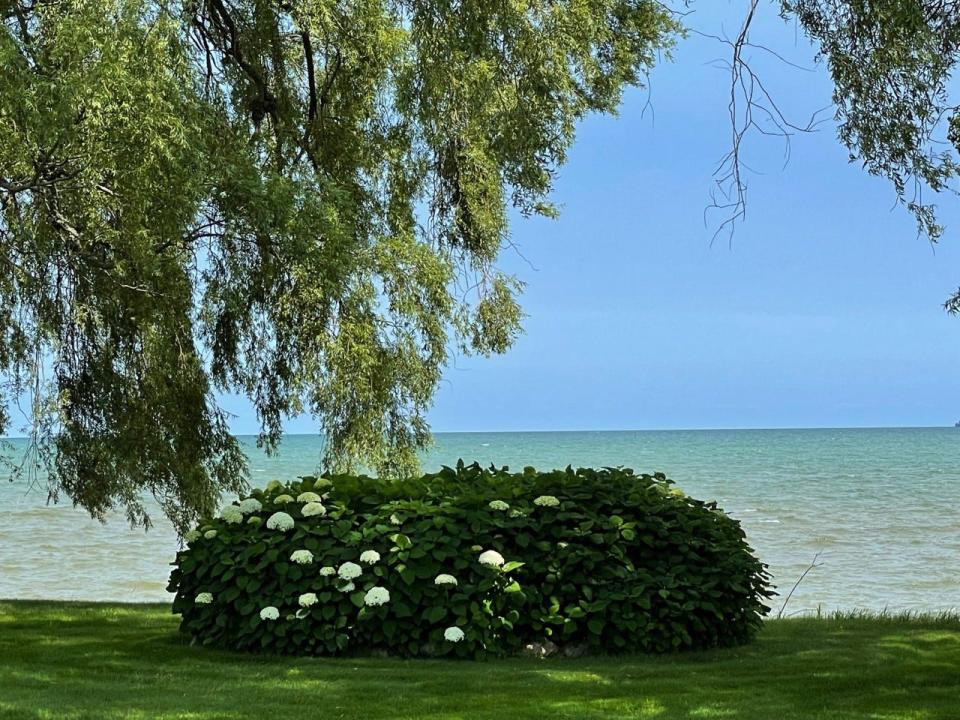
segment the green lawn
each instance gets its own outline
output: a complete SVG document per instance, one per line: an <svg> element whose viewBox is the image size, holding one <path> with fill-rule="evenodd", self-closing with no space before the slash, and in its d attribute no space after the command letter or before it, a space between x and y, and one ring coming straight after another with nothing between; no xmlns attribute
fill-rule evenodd
<svg viewBox="0 0 960 720"><path fill-rule="evenodd" d="M0 718L189 718L193 720L256 718L368 718L489 719L552 718L727 718L773 720L805 718L956 720L960 717L960 623L955 619L795 619L769 622L755 643L740 649L670 656L473 662L265 658L189 647L176 632L176 621L163 606L0 602Z"/></svg>

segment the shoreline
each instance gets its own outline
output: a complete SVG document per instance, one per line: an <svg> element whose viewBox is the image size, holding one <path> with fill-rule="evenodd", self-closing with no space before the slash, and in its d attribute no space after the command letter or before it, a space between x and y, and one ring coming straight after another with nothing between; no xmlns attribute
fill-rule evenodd
<svg viewBox="0 0 960 720"><path fill-rule="evenodd" d="M960 608L953 607L921 609L917 608L888 608L880 609L860 608L803 610L777 617L778 607L773 607L770 613L764 619L765 623L797 620L840 621L852 620L869 622L944 623L955 623L960 627ZM0 597L0 612L3 605L42 606L62 606L66 608L100 608L169 610L172 603L157 601L94 600L81 599L29 598Z"/></svg>

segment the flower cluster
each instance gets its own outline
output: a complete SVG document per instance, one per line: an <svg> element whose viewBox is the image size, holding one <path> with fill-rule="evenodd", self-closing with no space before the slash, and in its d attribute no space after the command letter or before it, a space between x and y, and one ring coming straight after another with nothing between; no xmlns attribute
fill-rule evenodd
<svg viewBox="0 0 960 720"><path fill-rule="evenodd" d="M364 595L364 603L368 606L380 606L390 601L390 593L386 588L380 587L373 587Z"/></svg>
<svg viewBox="0 0 960 720"><path fill-rule="evenodd" d="M247 498L239 502L239 509L243 515L248 515L262 511L262 505L260 501L255 498Z"/></svg>
<svg viewBox="0 0 960 720"><path fill-rule="evenodd" d="M277 607L271 606L267 606L260 611L260 619L263 620L275 621L275 620L279 619L279 611Z"/></svg>
<svg viewBox="0 0 960 720"><path fill-rule="evenodd" d="M285 504L294 502L294 498L288 494L281 494L274 498L274 504L277 505Z"/></svg>
<svg viewBox="0 0 960 720"><path fill-rule="evenodd" d="M444 639L453 643L461 642L465 638L465 634L461 628L454 626L452 627L448 627L444 632Z"/></svg>
<svg viewBox="0 0 960 720"><path fill-rule="evenodd" d="M374 550L369 550L362 552L359 558L360 562L365 564L372 565L378 562L381 558L380 554Z"/></svg>
<svg viewBox="0 0 960 720"><path fill-rule="evenodd" d="M447 574L440 574L435 577L434 584L440 586L446 585L457 586L458 582L454 576Z"/></svg>
<svg viewBox="0 0 960 720"><path fill-rule="evenodd" d="M488 550L481 553L478 559L480 564L491 567L499 567L503 565L505 561L501 554L493 550Z"/></svg>
<svg viewBox="0 0 960 720"><path fill-rule="evenodd" d="M305 565L313 563L314 556L310 550L301 549L293 552L290 557L290 560L298 564Z"/></svg>
<svg viewBox="0 0 960 720"><path fill-rule="evenodd" d="M306 502L301 511L304 517L321 516L326 515L326 508L319 502L316 501Z"/></svg>
<svg viewBox="0 0 960 720"><path fill-rule="evenodd" d="M560 504L559 500L555 496L549 495L541 495L533 500L534 505L545 507L555 507Z"/></svg>
<svg viewBox="0 0 960 720"><path fill-rule="evenodd" d="M352 580L360 577L363 571L360 566L352 562L346 562L341 565L338 571L338 576L343 580Z"/></svg>
<svg viewBox="0 0 960 720"><path fill-rule="evenodd" d="M308 608L314 605L318 602L318 598L315 593L309 592L300 595L298 599L298 603L300 607L304 608Z"/></svg>
<svg viewBox="0 0 960 720"><path fill-rule="evenodd" d="M202 592L197 595L195 599L195 603L199 605L206 604L211 604L213 601L213 597L212 593L206 592Z"/></svg>
<svg viewBox="0 0 960 720"><path fill-rule="evenodd" d="M266 520L266 527L271 530L276 529L285 532L293 528L295 524L293 518L288 514L284 512L275 512Z"/></svg>
<svg viewBox="0 0 960 720"><path fill-rule="evenodd" d="M244 518L241 509L236 505L228 505L221 510L220 516L227 524L239 524L243 522Z"/></svg>
<svg viewBox="0 0 960 720"><path fill-rule="evenodd" d="M314 492L307 491L299 494L296 499L297 503L301 503L320 502L322 497Z"/></svg>
<svg viewBox="0 0 960 720"><path fill-rule="evenodd" d="M510 507L509 504L501 500L493 500L488 503L489 508L493 510L500 511L504 511L509 510Z"/></svg>

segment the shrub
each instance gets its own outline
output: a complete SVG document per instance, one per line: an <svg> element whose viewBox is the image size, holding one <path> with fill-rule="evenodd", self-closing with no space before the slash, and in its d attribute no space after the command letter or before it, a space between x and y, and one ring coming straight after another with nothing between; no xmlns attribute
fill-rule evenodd
<svg viewBox="0 0 960 720"><path fill-rule="evenodd" d="M654 651L729 645L748 640L762 621L771 592L766 567L754 557L738 522L710 504L687 497L662 475L635 475L631 469L580 469L539 473L530 467L519 473L460 464L411 480L388 482L363 476L306 477L287 486L273 482L189 533L187 548L178 553L168 589L176 594L172 610L182 615L181 630L204 644L286 653L326 655L378 651L410 656L447 654L459 657L513 654L533 641L601 652Z"/></svg>

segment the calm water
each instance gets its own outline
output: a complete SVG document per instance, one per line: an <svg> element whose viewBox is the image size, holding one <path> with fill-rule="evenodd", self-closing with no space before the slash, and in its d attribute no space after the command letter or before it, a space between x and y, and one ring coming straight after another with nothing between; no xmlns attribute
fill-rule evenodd
<svg viewBox="0 0 960 720"><path fill-rule="evenodd" d="M662 470L690 495L716 501L744 524L750 543L770 568L784 595L818 551L822 565L808 575L790 602L788 613L822 608L960 609L960 429L848 429L812 430L522 433L441 434L423 464L429 470L460 459L522 467L626 465L640 471ZM2 482L0 498L0 597L85 599L131 601L164 600L168 566L177 546L172 530L160 517L150 533L129 529L119 516L102 525L69 506L46 507L44 491ZM314 472L322 446L313 436L289 436L277 457L266 458L249 442L253 482L258 483Z"/></svg>

